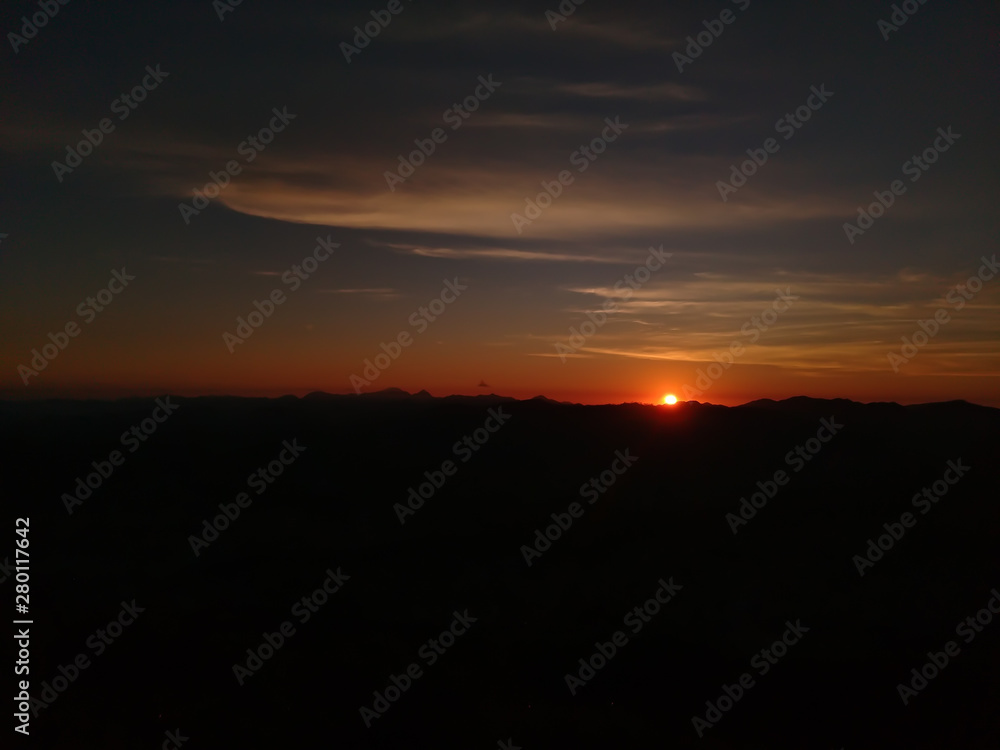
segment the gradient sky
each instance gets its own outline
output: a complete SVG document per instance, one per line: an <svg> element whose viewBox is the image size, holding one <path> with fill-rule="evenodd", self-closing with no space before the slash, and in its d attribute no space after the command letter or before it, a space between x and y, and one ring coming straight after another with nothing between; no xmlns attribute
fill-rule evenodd
<svg viewBox="0 0 1000 750"><path fill-rule="evenodd" d="M587 1L553 30L545 15L557 2L402 3L402 11L348 63L340 46L387 4L242 3L221 19L211 0L138 3L72 1L14 53L9 36L0 55L4 113L0 119L0 395L7 398L176 394L354 392L349 379L403 330L414 340L365 392L392 386L438 394L491 392L589 402L654 401L688 386L736 340L747 349L697 400L728 404L798 395L909 402L961 399L1000 406L1000 278L990 281L958 312L946 296L998 251L998 7L979 2L928 2L885 40L877 22L892 16L892 3L705 2L664 9L661 3ZM670 257L572 357L561 358L555 349L660 245ZM276 287L287 292L287 302L232 354L222 338ZM60 183L51 164L107 116L115 130ZM186 224L178 208L232 159L243 169L209 206ZM770 137L781 147L726 203L716 184ZM842 227L898 179L908 188L866 233L849 242ZM448 137L413 175L390 192L385 174L439 126ZM510 218L564 169L575 181L520 234ZM952 319L896 373L887 357L943 306ZM17 369L71 321L81 333L25 387ZM341 245L295 292L280 275L311 253L319 236ZM123 267L137 278L89 322L75 311ZM735 20L681 72L673 56L726 9ZM902 170L949 126L962 137L914 183ZM420 334L409 317L441 293L445 278L469 288ZM581 174L570 158L617 117L629 127ZM779 288L801 297L754 343L740 329L771 305ZM249 165L239 145L269 123L276 107L296 116ZM443 115L490 76L501 85L454 131ZM775 122L807 102L813 85L834 93L788 140ZM157 66L169 74L123 121L112 105ZM6 3L0 30L17 33L37 2Z"/></svg>

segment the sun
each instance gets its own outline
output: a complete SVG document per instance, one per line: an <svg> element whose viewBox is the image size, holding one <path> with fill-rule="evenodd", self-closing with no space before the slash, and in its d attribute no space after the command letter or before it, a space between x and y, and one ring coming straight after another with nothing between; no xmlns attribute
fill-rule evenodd
<svg viewBox="0 0 1000 750"><path fill-rule="evenodd" d="M677 400L676 396L672 394L664 395L663 403L670 405L676 404Z"/></svg>

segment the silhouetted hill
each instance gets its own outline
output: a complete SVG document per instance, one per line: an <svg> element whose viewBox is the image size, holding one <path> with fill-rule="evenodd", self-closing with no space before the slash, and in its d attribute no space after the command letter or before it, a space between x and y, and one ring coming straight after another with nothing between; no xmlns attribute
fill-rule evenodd
<svg viewBox="0 0 1000 750"><path fill-rule="evenodd" d="M761 399L746 403L741 407L758 408L773 408L785 410L795 410L837 407L842 408L861 404L847 399L823 399L801 396L781 400Z"/></svg>
<svg viewBox="0 0 1000 750"><path fill-rule="evenodd" d="M1000 411L961 402L907 406L799 398L726 407L707 404L587 406L489 395L438 398L392 390L361 396L314 393L300 399L161 398L175 413L156 423L156 400L0 402L7 503L15 515L32 517L33 695L82 652L94 661L32 725L40 747L72 747L75 728L100 719L152 742L177 725L204 746L479 747L495 747L500 736L522 747L996 748L1000 677L1000 623L985 624L968 644L955 631L959 622L983 609L1000 583L998 482L1000 471ZM904 707L897 688L950 640L958 641L960 654ZM86 641L133 598L146 611L98 657ZM241 686L232 670L287 620L296 632ZM413 662L424 671L369 729L359 714ZM574 696L565 681L620 629L629 640ZM756 681L700 740L693 725L746 672ZM762 675L751 660L799 619L810 631ZM431 665L419 650L466 610L478 620ZM623 618L656 594L662 578L684 587L634 634ZM323 584L328 568L351 578L301 624L291 608ZM915 520L872 565L857 562L906 512ZM221 514L223 530L207 546L191 545ZM104 469L93 490L77 483ZM134 451L123 441L137 425ZM116 449L124 462L107 471ZM923 493L945 490L933 503Z"/></svg>

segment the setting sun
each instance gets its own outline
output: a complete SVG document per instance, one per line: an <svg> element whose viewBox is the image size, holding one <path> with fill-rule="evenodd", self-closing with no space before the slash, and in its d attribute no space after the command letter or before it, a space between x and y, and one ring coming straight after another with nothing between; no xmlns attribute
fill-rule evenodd
<svg viewBox="0 0 1000 750"><path fill-rule="evenodd" d="M673 394L669 394L664 396L663 401L665 404L672 405L677 402L677 398Z"/></svg>

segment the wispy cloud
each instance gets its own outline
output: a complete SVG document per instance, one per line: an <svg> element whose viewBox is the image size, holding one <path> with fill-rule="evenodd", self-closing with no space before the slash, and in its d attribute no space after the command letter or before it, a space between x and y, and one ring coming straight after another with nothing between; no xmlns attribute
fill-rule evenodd
<svg viewBox="0 0 1000 750"><path fill-rule="evenodd" d="M350 294L376 296L398 296L398 290L391 288L345 288L343 289L321 289L317 292L324 294Z"/></svg>
<svg viewBox="0 0 1000 750"><path fill-rule="evenodd" d="M425 257L463 259L487 259L513 261L554 262L595 263L620 263L619 258L582 253L558 253L502 248L458 248L430 247L386 242L385 246L401 252Z"/></svg>
<svg viewBox="0 0 1000 750"><path fill-rule="evenodd" d="M588 98L631 100L648 102L661 101L680 101L685 102L702 101L708 98L707 92L695 87L672 82L665 82L653 84L629 84L610 82L589 82L587 83L566 83L554 85L554 90Z"/></svg>
<svg viewBox="0 0 1000 750"><path fill-rule="evenodd" d="M204 265L214 264L216 260L209 258L187 257L175 256L149 255L149 259L157 262L181 264Z"/></svg>
<svg viewBox="0 0 1000 750"><path fill-rule="evenodd" d="M672 49L676 44L678 40L662 33L654 28L648 27L642 28L606 20L592 21L585 17L578 16L569 18L566 23L560 26L560 32L564 27L567 32L584 37L610 42L632 49Z"/></svg>

